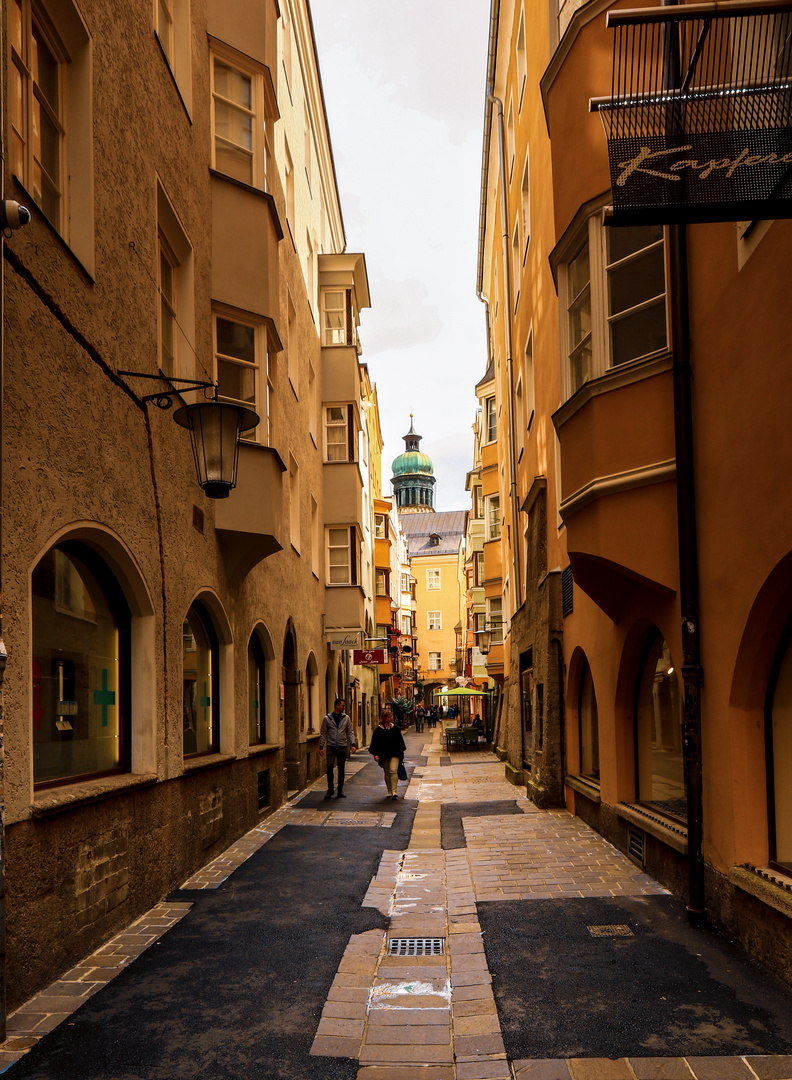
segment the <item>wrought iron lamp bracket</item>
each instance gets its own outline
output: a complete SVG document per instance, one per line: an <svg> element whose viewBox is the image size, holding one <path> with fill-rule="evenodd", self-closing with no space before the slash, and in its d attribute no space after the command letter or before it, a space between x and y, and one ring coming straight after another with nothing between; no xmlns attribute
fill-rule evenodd
<svg viewBox="0 0 792 1080"><path fill-rule="evenodd" d="M173 404L172 398L181 394L201 389L205 390L212 389L215 401L217 397L217 384L212 382L178 378L169 376L127 371L118 371L119 376L151 380L167 383L171 388L167 390L161 390L152 394L146 395L141 399L145 402L153 401L158 408L164 410L170 409Z"/></svg>

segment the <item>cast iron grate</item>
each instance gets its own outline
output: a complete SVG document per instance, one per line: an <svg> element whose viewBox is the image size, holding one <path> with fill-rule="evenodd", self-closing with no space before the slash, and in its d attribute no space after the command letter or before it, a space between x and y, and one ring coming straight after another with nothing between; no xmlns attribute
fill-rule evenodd
<svg viewBox="0 0 792 1080"><path fill-rule="evenodd" d="M391 938L388 942L388 955L408 956L444 955L444 938Z"/></svg>
<svg viewBox="0 0 792 1080"><path fill-rule="evenodd" d="M588 926L587 928L592 937L600 938L603 937L621 937L634 936L630 927L625 924L612 924L608 925Z"/></svg>

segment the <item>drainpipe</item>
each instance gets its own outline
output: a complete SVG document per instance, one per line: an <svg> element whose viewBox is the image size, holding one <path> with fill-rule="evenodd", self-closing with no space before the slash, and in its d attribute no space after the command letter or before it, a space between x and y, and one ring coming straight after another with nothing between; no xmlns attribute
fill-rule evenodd
<svg viewBox="0 0 792 1080"><path fill-rule="evenodd" d="M2 631L2 534L4 491L2 466L3 454L3 368L4 346L4 239L0 235L0 1041L5 1041L6 1034L6 922L5 851L6 847L5 826L4 713L4 681L7 659L7 654ZM5 199L4 181L5 149L4 108L0 109L0 199ZM5 45L0 21L0 56Z"/></svg>
<svg viewBox="0 0 792 1080"><path fill-rule="evenodd" d="M704 867L702 848L703 824L703 800L701 726L701 695L702 672L700 650L699 587L693 439L688 269L685 224L673 224L668 227L668 248L673 366L674 419L678 537L683 659L682 670L684 693L683 729L683 749L687 799L687 828L689 889L687 911L688 919L692 926L702 926L706 918ZM680 86L678 45L669 33L666 57L667 86ZM663 6L676 6L679 0L663 0Z"/></svg>

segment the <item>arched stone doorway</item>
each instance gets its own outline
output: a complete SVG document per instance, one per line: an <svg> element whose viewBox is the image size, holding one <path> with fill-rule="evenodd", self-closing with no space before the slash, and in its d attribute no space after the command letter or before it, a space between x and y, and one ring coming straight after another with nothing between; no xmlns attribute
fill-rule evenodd
<svg viewBox="0 0 792 1080"><path fill-rule="evenodd" d="M287 792L299 790L305 785L305 770L301 755L300 734L300 695L302 676L298 665L296 637L292 622L289 620L283 645L283 710L285 753L285 767Z"/></svg>

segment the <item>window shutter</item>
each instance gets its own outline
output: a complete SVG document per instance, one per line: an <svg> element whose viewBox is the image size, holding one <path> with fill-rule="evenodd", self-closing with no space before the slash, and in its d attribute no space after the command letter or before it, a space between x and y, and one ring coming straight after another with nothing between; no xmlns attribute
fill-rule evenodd
<svg viewBox="0 0 792 1080"><path fill-rule="evenodd" d="M571 565L563 569L561 582L562 590L562 615L565 617L573 612L573 573Z"/></svg>
<svg viewBox="0 0 792 1080"><path fill-rule="evenodd" d="M355 435L353 405L347 405L347 423L348 445L348 461L353 462L356 460L355 451Z"/></svg>

